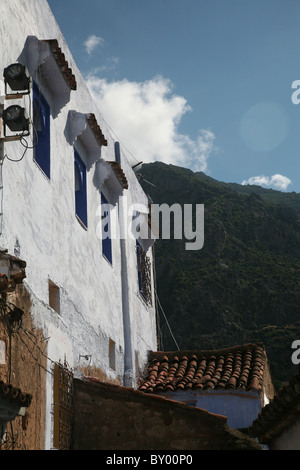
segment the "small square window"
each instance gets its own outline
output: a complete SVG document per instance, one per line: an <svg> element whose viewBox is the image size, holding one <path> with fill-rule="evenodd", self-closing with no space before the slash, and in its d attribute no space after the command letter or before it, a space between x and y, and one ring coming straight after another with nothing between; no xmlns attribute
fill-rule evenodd
<svg viewBox="0 0 300 470"><path fill-rule="evenodd" d="M115 365L115 343L110 337L109 339L109 367L114 370L115 370L116 366Z"/></svg>
<svg viewBox="0 0 300 470"><path fill-rule="evenodd" d="M60 314L60 291L59 287L55 284L49 279L49 306L59 314Z"/></svg>

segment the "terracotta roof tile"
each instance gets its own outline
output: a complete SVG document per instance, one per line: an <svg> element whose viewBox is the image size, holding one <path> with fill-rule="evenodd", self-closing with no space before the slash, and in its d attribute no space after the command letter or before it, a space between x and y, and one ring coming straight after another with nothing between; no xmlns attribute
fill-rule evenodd
<svg viewBox="0 0 300 470"><path fill-rule="evenodd" d="M19 389L14 387L10 384L8 384L0 380L0 397L8 400L17 404L18 406L23 407L29 407L32 400L32 396L29 394L24 393Z"/></svg>
<svg viewBox="0 0 300 470"><path fill-rule="evenodd" d="M147 374L138 390L148 393L155 393L163 391L188 390L227 389L233 389L254 390L259 391L261 390L264 371L264 367L266 363L266 355L263 343L257 344L250 344L214 351L196 351L170 352L151 352L149 359L148 369Z"/></svg>
<svg viewBox="0 0 300 470"><path fill-rule="evenodd" d="M123 189L128 189L128 182L124 172L123 171L121 167L118 162L112 161L107 161L108 164L110 164L119 182Z"/></svg>
<svg viewBox="0 0 300 470"><path fill-rule="evenodd" d="M91 129L100 145L107 146L107 140L106 140L100 127L97 122L95 115L92 113L90 113L87 117L87 121Z"/></svg>
<svg viewBox="0 0 300 470"><path fill-rule="evenodd" d="M46 40L43 40L43 42L47 42L49 45L52 52L54 58L66 82L70 88L72 90L76 90L77 88L76 78L75 77L71 70L67 61L64 54L58 44L58 41L55 39L50 39Z"/></svg>

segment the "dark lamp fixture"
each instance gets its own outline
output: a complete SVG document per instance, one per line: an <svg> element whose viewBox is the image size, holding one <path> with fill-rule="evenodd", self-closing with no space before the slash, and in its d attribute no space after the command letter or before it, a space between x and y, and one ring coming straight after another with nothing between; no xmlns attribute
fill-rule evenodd
<svg viewBox="0 0 300 470"><path fill-rule="evenodd" d="M24 65L18 63L14 63L5 68L3 74L5 81L5 85L8 84L12 91L24 91L29 93L29 86L30 82L28 77L26 74L26 70Z"/></svg>
<svg viewBox="0 0 300 470"><path fill-rule="evenodd" d="M7 324L10 333L14 333L13 332L18 330L22 323L22 318L24 314L23 310L11 304L12 308L9 308L9 311L7 315Z"/></svg>
<svg viewBox="0 0 300 470"><path fill-rule="evenodd" d="M24 312L23 310L18 308L15 306L14 307L9 313L9 316L10 322L20 322L21 319L24 314Z"/></svg>
<svg viewBox="0 0 300 470"><path fill-rule="evenodd" d="M25 116L25 108L23 108L18 105L12 105L7 108L3 111L2 118L5 125L7 125L12 132L24 132L29 130L29 121Z"/></svg>

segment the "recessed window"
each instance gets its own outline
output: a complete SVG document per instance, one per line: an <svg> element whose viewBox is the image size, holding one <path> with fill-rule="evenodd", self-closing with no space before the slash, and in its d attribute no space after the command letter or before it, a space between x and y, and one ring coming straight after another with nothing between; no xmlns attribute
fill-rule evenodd
<svg viewBox="0 0 300 470"><path fill-rule="evenodd" d="M102 216L102 252L105 257L109 262L111 265L112 263L112 249L111 228L110 205L109 206L108 202L103 194L101 192L101 200L102 210L101 214Z"/></svg>
<svg viewBox="0 0 300 470"><path fill-rule="evenodd" d="M34 149L34 158L36 162L42 170L46 176L50 179L50 107L47 101L36 84L37 83L33 83L33 116L34 138L36 142Z"/></svg>
<svg viewBox="0 0 300 470"><path fill-rule="evenodd" d="M149 306L152 306L152 296L151 273L151 260L136 240L137 263L138 271L138 281L139 291L142 297Z"/></svg>
<svg viewBox="0 0 300 470"><path fill-rule="evenodd" d="M60 314L60 290L58 286L49 279L49 306L59 314Z"/></svg>
<svg viewBox="0 0 300 470"><path fill-rule="evenodd" d="M115 370L116 367L115 362L115 343L110 337L109 339L109 367L114 370Z"/></svg>
<svg viewBox="0 0 300 470"><path fill-rule="evenodd" d="M77 216L84 225L87 228L87 181L86 183L87 175L86 166L76 149L74 149L74 166L75 188L75 212Z"/></svg>
<svg viewBox="0 0 300 470"><path fill-rule="evenodd" d="M0 340L0 364L6 364L6 345L4 341Z"/></svg>

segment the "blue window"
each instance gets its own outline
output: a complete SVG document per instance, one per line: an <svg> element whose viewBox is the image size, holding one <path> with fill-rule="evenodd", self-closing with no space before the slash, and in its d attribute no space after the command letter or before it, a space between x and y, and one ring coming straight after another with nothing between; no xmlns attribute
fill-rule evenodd
<svg viewBox="0 0 300 470"><path fill-rule="evenodd" d="M34 158L37 163L43 171L50 180L50 107L45 98L35 83L33 83L33 123L34 127L35 137L37 141L34 150Z"/></svg>
<svg viewBox="0 0 300 470"><path fill-rule="evenodd" d="M78 152L74 149L74 165L75 187L75 212L78 217L87 228L87 199L86 170L86 166L80 156Z"/></svg>
<svg viewBox="0 0 300 470"><path fill-rule="evenodd" d="M111 230L110 207L104 195L101 193L102 216L102 252L108 261L112 264L112 251Z"/></svg>

